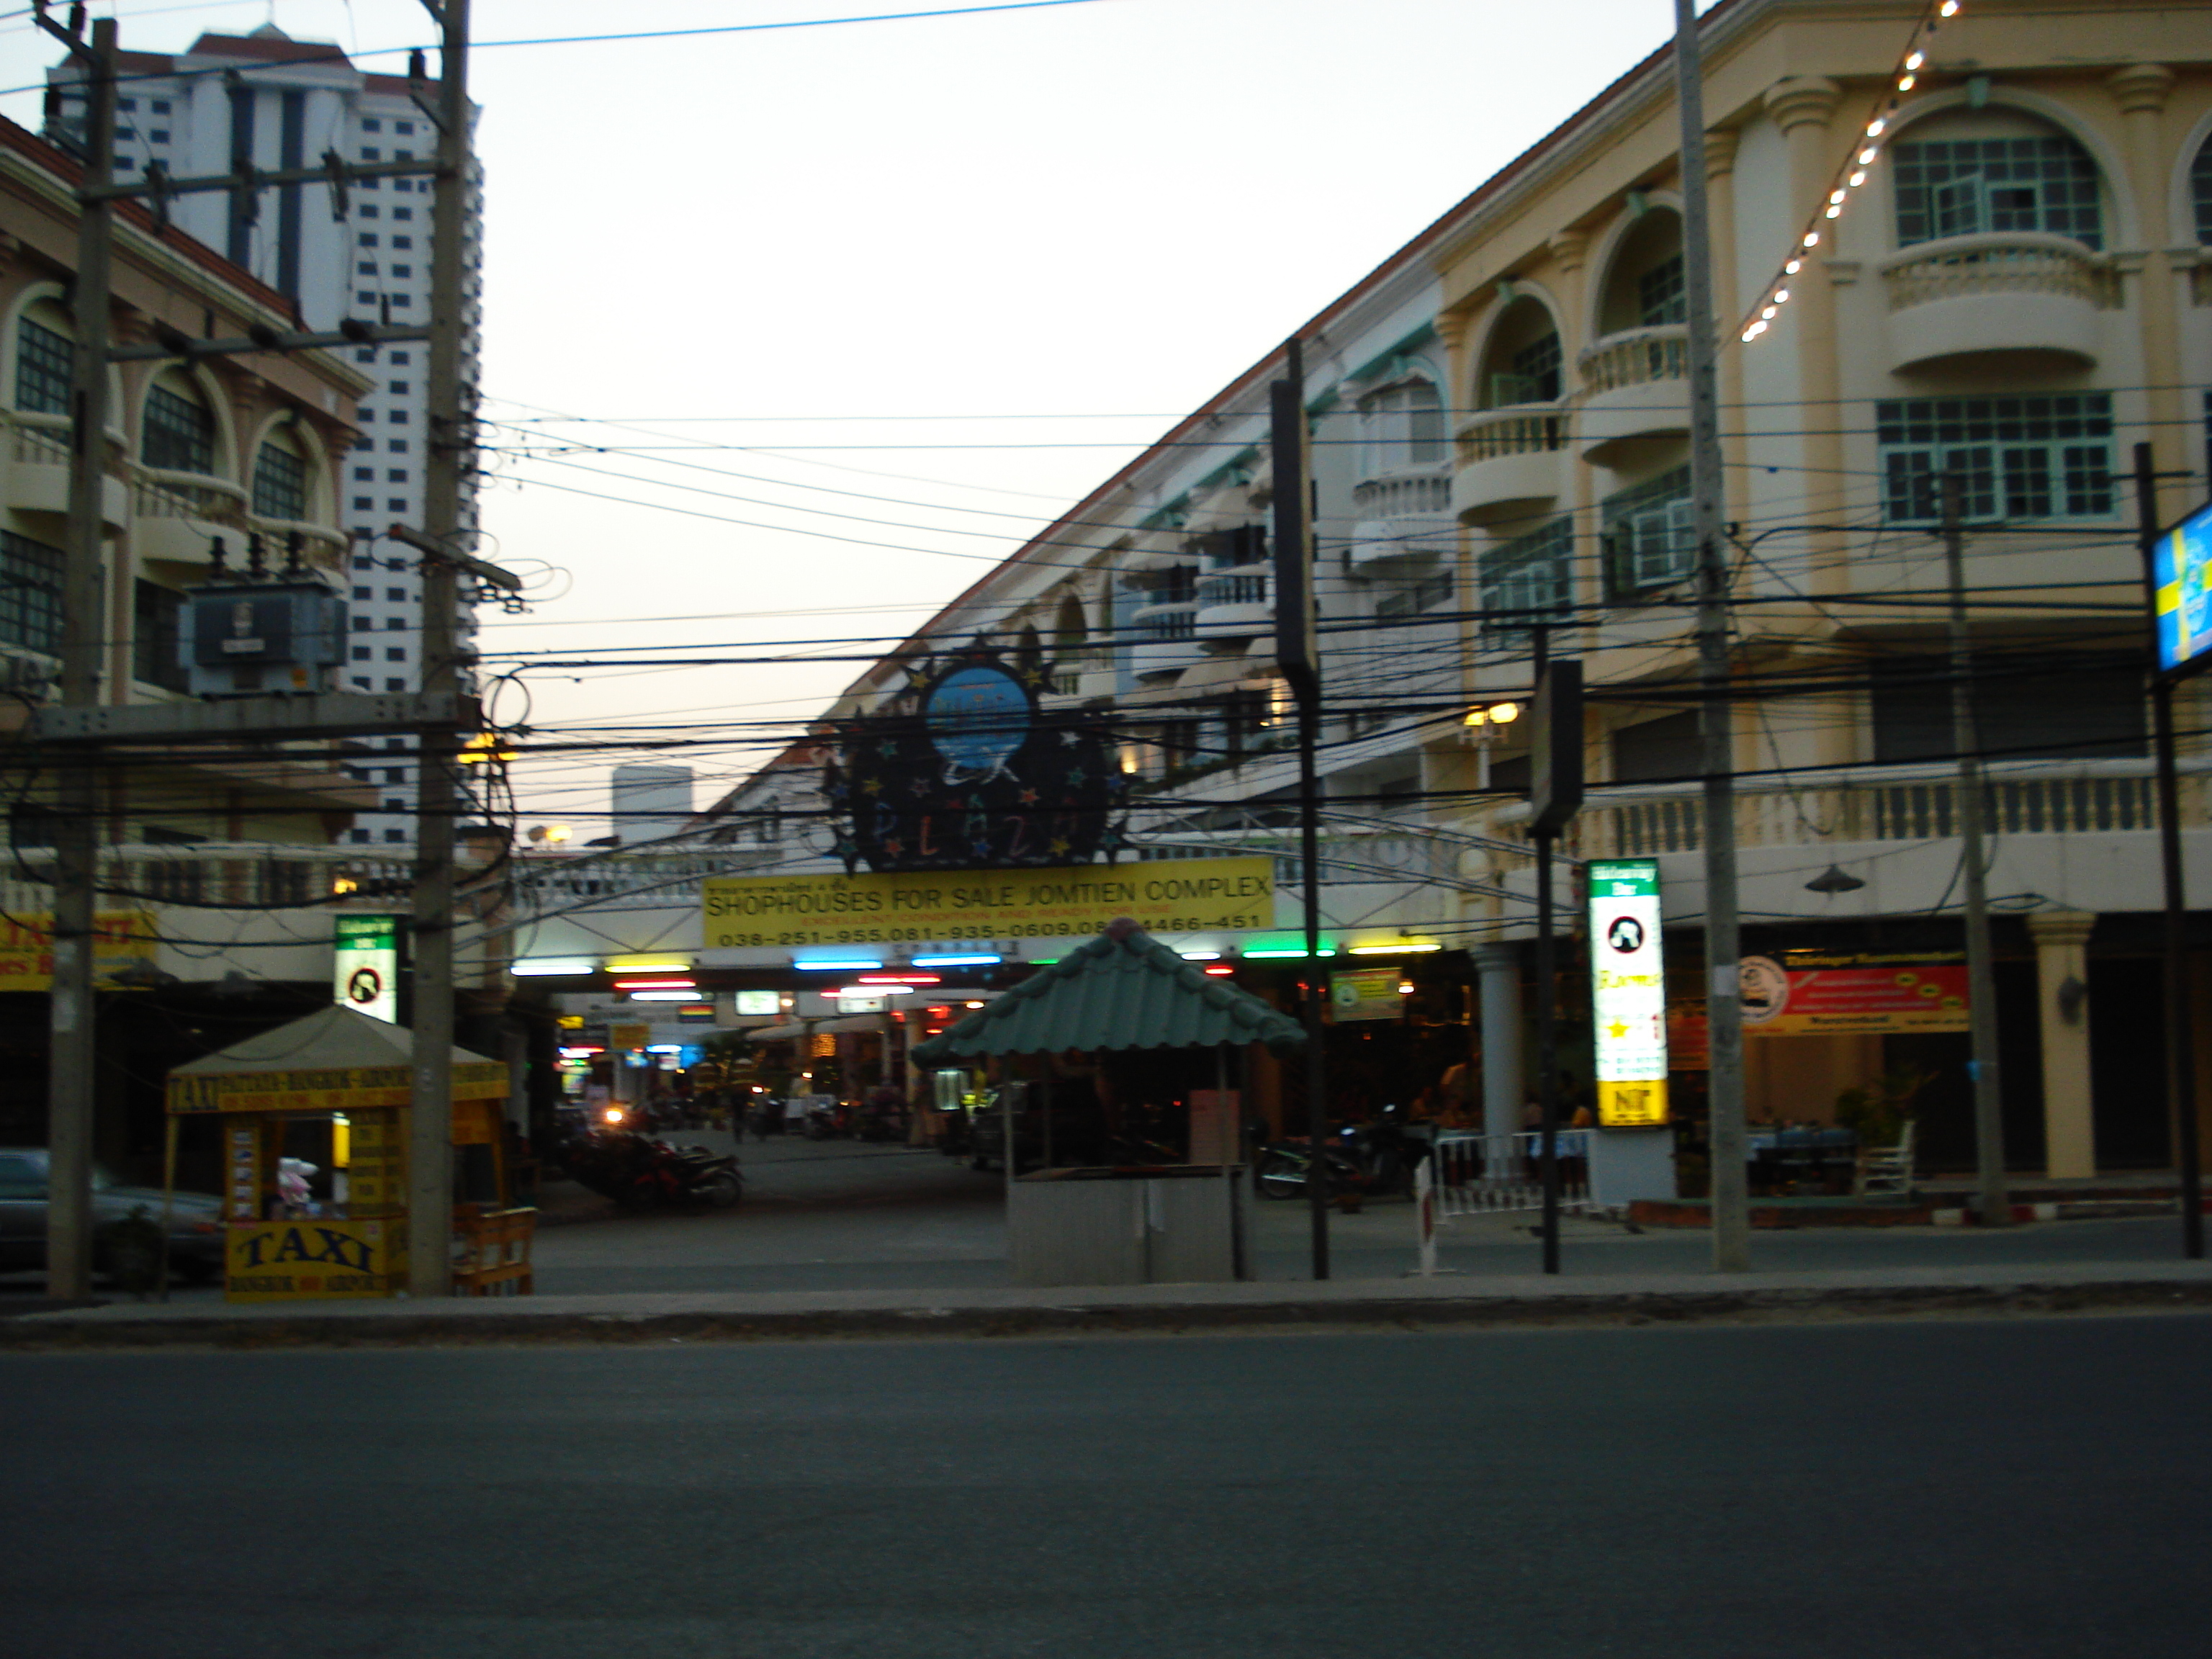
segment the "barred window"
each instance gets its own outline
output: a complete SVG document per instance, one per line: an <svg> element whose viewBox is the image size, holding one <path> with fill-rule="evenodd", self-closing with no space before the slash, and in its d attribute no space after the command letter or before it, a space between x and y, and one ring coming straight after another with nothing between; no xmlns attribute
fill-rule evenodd
<svg viewBox="0 0 2212 1659"><path fill-rule="evenodd" d="M1694 570L1696 552L1695 524L1689 468L1682 466L1607 498L1601 507L1601 521L1608 589L1617 596L1632 596L1686 579Z"/></svg>
<svg viewBox="0 0 2212 1659"><path fill-rule="evenodd" d="M1686 323L1687 317L1685 269L1682 256L1678 253L1662 260L1641 274L1637 279L1639 313L1643 325L1649 326Z"/></svg>
<svg viewBox="0 0 2212 1659"><path fill-rule="evenodd" d="M1563 353L1558 332L1551 331L1511 353L1510 373L1493 376L1492 402L1501 406L1559 400L1563 390Z"/></svg>
<svg viewBox="0 0 2212 1659"><path fill-rule="evenodd" d="M18 321L15 402L20 411L68 414L74 382L74 343L64 336L26 317Z"/></svg>
<svg viewBox="0 0 2212 1659"><path fill-rule="evenodd" d="M147 465L162 470L206 474L214 471L214 420L210 411L202 404L156 383L149 391L145 408L143 452Z"/></svg>
<svg viewBox="0 0 2212 1659"><path fill-rule="evenodd" d="M2074 139L2056 134L2039 137L1948 140L1898 143L1893 150L1897 241L1902 246L1942 238L1987 232L2033 231L2072 237L2095 250L2102 246L2099 177L2094 161Z"/></svg>
<svg viewBox="0 0 2212 1659"><path fill-rule="evenodd" d="M1364 453L1364 475L1371 477L1401 467L1434 463L1444 459L1444 423L1441 400L1435 386L1425 380L1415 380L1382 391L1362 400L1359 405Z"/></svg>
<svg viewBox="0 0 2212 1659"><path fill-rule="evenodd" d="M1571 606L1572 519L1563 514L1526 535L1482 553L1480 562L1480 599L1486 634L1493 640L1517 635L1536 623L1566 621Z"/></svg>
<svg viewBox="0 0 2212 1659"><path fill-rule="evenodd" d="M62 632L62 586L64 556L61 550L9 531L0 530L0 641L50 653L58 653Z"/></svg>
<svg viewBox="0 0 2212 1659"><path fill-rule="evenodd" d="M1376 605L1376 615L1377 619L1419 614L1449 600L1454 590L1453 575L1449 572L1422 579L1400 592L1382 597Z"/></svg>
<svg viewBox="0 0 2212 1659"><path fill-rule="evenodd" d="M273 442L264 442L258 453L253 480L252 510L258 517L299 521L307 518L307 467L302 458Z"/></svg>
<svg viewBox="0 0 2212 1659"><path fill-rule="evenodd" d="M2113 511L2111 399L2106 393L1883 400L1875 406L1885 519L1893 523L1933 523L1941 518L1941 477L1955 471L1962 478L1961 515L1978 520L2103 518Z"/></svg>
<svg viewBox="0 0 2212 1659"><path fill-rule="evenodd" d="M136 583L134 596L133 677L140 682L179 691L188 690L186 672L180 657L180 617L185 595L159 584L141 580Z"/></svg>
<svg viewBox="0 0 2212 1659"><path fill-rule="evenodd" d="M2191 176L2196 229L2200 244L2212 244L2212 139L2208 139L2193 161Z"/></svg>

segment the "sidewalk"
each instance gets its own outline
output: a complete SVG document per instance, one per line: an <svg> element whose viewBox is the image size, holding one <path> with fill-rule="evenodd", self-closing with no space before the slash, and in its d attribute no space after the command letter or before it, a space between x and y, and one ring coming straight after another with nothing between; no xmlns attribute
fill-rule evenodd
<svg viewBox="0 0 2212 1659"><path fill-rule="evenodd" d="M119 1304L27 1314L0 1322L0 1349L21 1351L168 1347L279 1348L313 1346L583 1344L881 1338L1167 1334L1243 1330L1706 1322L1778 1322L1942 1316L1979 1316L2212 1309L2212 1262L2042 1263L2009 1269L1957 1266L1717 1275L1710 1272L1607 1273L1557 1279L1535 1275L1039 1289L891 1290L631 1293L286 1305Z"/></svg>

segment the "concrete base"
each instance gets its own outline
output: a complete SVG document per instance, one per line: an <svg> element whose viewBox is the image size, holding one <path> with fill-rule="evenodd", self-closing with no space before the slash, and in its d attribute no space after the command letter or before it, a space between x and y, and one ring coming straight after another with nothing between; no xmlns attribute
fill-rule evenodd
<svg viewBox="0 0 2212 1659"><path fill-rule="evenodd" d="M1664 1128L1639 1130L1589 1130L1589 1182L1592 1203L1602 1207L1623 1206L1639 1200L1671 1200L1676 1196L1673 1134Z"/></svg>

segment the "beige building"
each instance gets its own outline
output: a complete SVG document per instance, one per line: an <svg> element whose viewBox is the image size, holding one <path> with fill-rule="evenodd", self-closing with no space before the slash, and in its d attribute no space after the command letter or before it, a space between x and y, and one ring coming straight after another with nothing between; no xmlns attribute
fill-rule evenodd
<svg viewBox="0 0 2212 1659"><path fill-rule="evenodd" d="M1705 23L1705 94L1729 520L1735 546L1744 912L1759 942L1876 951L1956 900L1938 475L1962 476L1982 742L1990 753L1996 852L1989 879L2020 963L2005 999L2015 1117L2027 1115L2040 1066L2041 1122L2015 1121L2014 1139L2041 1138L2051 1173L2089 1174L2102 1128L2122 1162L2163 1156L2157 1113L2126 1116L2117 1093L2159 1097L2157 1054L2124 999L2057 997L2090 950L2146 955L2158 898L2130 450L2151 444L2166 519L2204 499L2205 387L2211 383L2212 9L2198 4L1977 0L1946 20L1917 5L1735 0ZM1555 606L1554 648L1576 652L1606 696L1588 731L1595 795L1568 845L1581 856L1661 854L1671 914L1700 915L1691 620L1678 131L1670 55L1650 59L1480 193L1477 208L1437 249L1456 414L1450 507L1468 532L1463 568L1484 611ZM1798 1037L1750 1044L1753 1115L1808 1115L1885 1066L1882 1037ZM1527 653L1489 615L1475 615L1465 638L1470 702L1526 688ZM2183 795L2196 894L2212 880L2200 769L2192 763ZM1831 866L1865 884L1844 892L1806 890ZM1478 812L1510 836L1516 808Z"/></svg>
<svg viewBox="0 0 2212 1659"><path fill-rule="evenodd" d="M165 1042L182 1042L198 999L219 995L226 1025L330 994L333 906L406 876L403 866L364 864L335 844L373 793L329 744L275 745L251 757L178 755L173 763L112 771L101 780L100 912L149 916L160 943L139 967L137 994L105 999L103 1048L158 1081ZM272 570L289 558L343 585L349 546L337 516L340 464L356 441L355 403L369 380L330 352L117 364L104 489L106 637L100 694L110 704L184 701L189 695L178 643L186 590L208 579L217 537L237 569L258 536ZM65 155L21 129L0 122L0 723L15 731L53 685L70 484L76 167ZM164 325L199 338L300 326L287 301L202 244L128 204L118 210L112 324L119 346L148 342ZM51 779L20 764L7 769L10 864L0 876L0 906L11 928L0 984L0 1049L11 1080L0 1093L0 1142L35 1139L43 1119L46 996L16 925L52 908L40 866ZM139 1089L125 1112L122 1078L103 1079L103 1153L127 1157L159 1098ZM168 1022L136 1012L149 996L164 1002Z"/></svg>

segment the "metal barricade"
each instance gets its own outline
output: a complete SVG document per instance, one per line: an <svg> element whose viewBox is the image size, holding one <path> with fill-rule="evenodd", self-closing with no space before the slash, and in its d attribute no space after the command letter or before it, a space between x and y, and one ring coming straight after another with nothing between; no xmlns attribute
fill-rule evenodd
<svg viewBox="0 0 2212 1659"><path fill-rule="evenodd" d="M1415 1210L1423 1275L1435 1273L1435 1229L1457 1217L1540 1210L1543 1201L1539 1132L1523 1132L1501 1135L1447 1132L1437 1138L1430 1158L1416 1170ZM1559 1130L1554 1152L1559 1165L1560 1207L1563 1212L1589 1207L1589 1130Z"/></svg>

